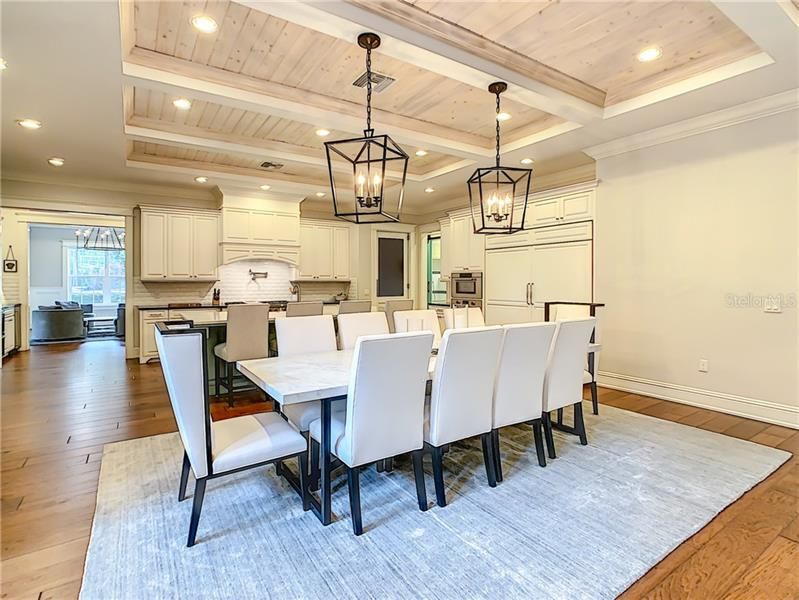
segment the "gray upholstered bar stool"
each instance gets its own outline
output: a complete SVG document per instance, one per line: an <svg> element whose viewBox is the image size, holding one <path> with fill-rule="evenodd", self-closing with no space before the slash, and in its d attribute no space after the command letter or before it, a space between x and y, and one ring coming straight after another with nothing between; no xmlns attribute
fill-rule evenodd
<svg viewBox="0 0 799 600"><path fill-rule="evenodd" d="M288 302L286 309L286 317L311 316L323 315L323 303L319 301L317 302Z"/></svg>
<svg viewBox="0 0 799 600"><path fill-rule="evenodd" d="M413 299L407 300L387 300L385 304L385 311L390 333L395 333L395 328L394 313L398 311L408 311L413 309Z"/></svg>
<svg viewBox="0 0 799 600"><path fill-rule="evenodd" d="M338 315L347 314L371 312L371 301L367 300L350 300L346 301L340 301Z"/></svg>
<svg viewBox="0 0 799 600"><path fill-rule="evenodd" d="M227 391L228 403L232 407L234 388L233 381L236 361L263 358L268 358L269 308L268 304L240 304L227 306L227 333L226 342L214 346L215 362L215 396L220 397L220 386L224 386ZM224 365L225 374L224 382L222 376L222 365Z"/></svg>

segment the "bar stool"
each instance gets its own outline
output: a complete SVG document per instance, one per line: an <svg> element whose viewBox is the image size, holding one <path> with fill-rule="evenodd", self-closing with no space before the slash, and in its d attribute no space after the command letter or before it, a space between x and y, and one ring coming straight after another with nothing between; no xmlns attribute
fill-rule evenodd
<svg viewBox="0 0 799 600"><path fill-rule="evenodd" d="M220 397L220 387L226 387L229 406L233 406L233 395L234 391L233 380L236 361L263 358L267 358L269 354L268 348L269 326L269 306L265 304L239 304L227 306L227 333L226 342L214 346L215 362L215 396ZM225 376L223 382L222 373L222 365L224 365Z"/></svg>

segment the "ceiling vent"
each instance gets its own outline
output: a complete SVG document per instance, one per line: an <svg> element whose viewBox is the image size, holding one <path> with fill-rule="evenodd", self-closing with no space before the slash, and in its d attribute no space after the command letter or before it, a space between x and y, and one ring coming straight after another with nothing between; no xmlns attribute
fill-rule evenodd
<svg viewBox="0 0 799 600"><path fill-rule="evenodd" d="M260 169L269 170L278 170L283 168L284 164L268 161L263 161L259 166Z"/></svg>
<svg viewBox="0 0 799 600"><path fill-rule="evenodd" d="M373 90L376 94L382 92L395 82L395 79L387 75L372 71L372 82ZM366 88L367 82L367 73L363 72L353 83L354 86L362 88Z"/></svg>

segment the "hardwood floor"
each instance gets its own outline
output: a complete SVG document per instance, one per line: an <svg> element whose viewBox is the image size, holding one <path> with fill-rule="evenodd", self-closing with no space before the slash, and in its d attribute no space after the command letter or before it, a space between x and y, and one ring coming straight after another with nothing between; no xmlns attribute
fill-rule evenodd
<svg viewBox="0 0 799 600"><path fill-rule="evenodd" d="M137 361L124 361L124 348L114 340L71 345L41 346L5 361L2 371L2 404L0 408L2 444L2 598L25 599L77 598L94 510L103 444L176 430L158 363L140 366ZM774 599L799 597L799 462L795 456L772 475L725 510L697 534L685 542L625 592L620 598ZM602 403L795 452L799 451L799 431L642 396L604 389L599 393ZM232 410L224 402L213 405L215 419L269 408L255 393L239 399Z"/></svg>

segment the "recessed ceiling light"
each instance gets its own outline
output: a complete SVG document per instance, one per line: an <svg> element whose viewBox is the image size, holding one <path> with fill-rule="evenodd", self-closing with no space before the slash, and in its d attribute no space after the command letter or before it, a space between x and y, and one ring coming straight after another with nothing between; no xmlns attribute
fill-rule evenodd
<svg viewBox="0 0 799 600"><path fill-rule="evenodd" d="M435 189L431 187L428 187L424 189L425 194L426 193L431 193L435 191Z"/></svg>
<svg viewBox="0 0 799 600"><path fill-rule="evenodd" d="M65 161L63 158L57 157L50 157L47 162L51 165L56 167L60 167L64 165Z"/></svg>
<svg viewBox="0 0 799 600"><path fill-rule="evenodd" d="M180 98L173 100L173 104L177 109L182 110L189 110L192 106L191 102L187 99L183 98Z"/></svg>
<svg viewBox="0 0 799 600"><path fill-rule="evenodd" d="M423 157L427 155L428 153L426 150L420 149L416 151L415 154L418 157Z"/></svg>
<svg viewBox="0 0 799 600"><path fill-rule="evenodd" d="M316 195L318 197L324 197L326 195L325 192L317 192Z"/></svg>
<svg viewBox="0 0 799 600"><path fill-rule="evenodd" d="M657 47L652 46L641 50L637 56L637 59L641 62L649 62L657 59L662 56L662 51Z"/></svg>
<svg viewBox="0 0 799 600"><path fill-rule="evenodd" d="M316 130L316 135L320 137L325 137L329 135L330 131L326 129L322 128Z"/></svg>
<svg viewBox="0 0 799 600"><path fill-rule="evenodd" d="M265 191L270 189L272 187L269 185L266 184L259 186L261 190L263 190Z"/></svg>
<svg viewBox="0 0 799 600"><path fill-rule="evenodd" d="M194 178L195 181L199 183L206 183L208 180L208 178L204 176L198 176Z"/></svg>
<svg viewBox="0 0 799 600"><path fill-rule="evenodd" d="M535 161L531 158L523 158L522 160L521 158L521 163L527 165L531 164Z"/></svg>
<svg viewBox="0 0 799 600"><path fill-rule="evenodd" d="M204 33L212 33L217 32L218 26L215 20L208 16L204 15L196 15L191 20L192 25L198 30Z"/></svg>
<svg viewBox="0 0 799 600"><path fill-rule="evenodd" d="M7 67L7 62L5 59L1 58L0 59L0 70L5 70Z"/></svg>
<svg viewBox="0 0 799 600"><path fill-rule="evenodd" d="M506 121L510 119L511 118L511 114L506 112L501 112L496 115L496 119L499 121Z"/></svg>
<svg viewBox="0 0 799 600"><path fill-rule="evenodd" d="M18 125L26 129L34 130L38 129L42 127L42 123L40 121L28 118L23 118L25 119L20 119L16 121Z"/></svg>

